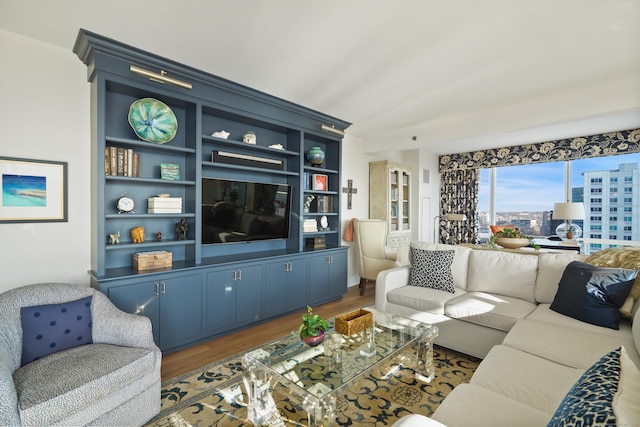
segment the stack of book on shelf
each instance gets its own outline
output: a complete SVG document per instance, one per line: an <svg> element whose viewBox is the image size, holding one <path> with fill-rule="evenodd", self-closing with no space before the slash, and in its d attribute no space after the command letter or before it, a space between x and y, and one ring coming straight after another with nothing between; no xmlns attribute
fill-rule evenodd
<svg viewBox="0 0 640 427"><path fill-rule="evenodd" d="M134 153L132 148L126 148L107 146L105 149L105 175L118 176L138 177L139 175L140 158L138 153Z"/></svg>
<svg viewBox="0 0 640 427"><path fill-rule="evenodd" d="M174 197L153 197L148 199L148 213L152 214L169 213L182 213L182 198Z"/></svg>
<svg viewBox="0 0 640 427"><path fill-rule="evenodd" d="M316 232L318 231L317 220L315 219L304 219L303 224L303 232Z"/></svg>

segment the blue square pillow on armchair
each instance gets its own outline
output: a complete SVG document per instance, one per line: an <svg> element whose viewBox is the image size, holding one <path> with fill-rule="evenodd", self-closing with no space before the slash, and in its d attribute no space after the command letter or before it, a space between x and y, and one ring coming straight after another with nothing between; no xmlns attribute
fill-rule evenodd
<svg viewBox="0 0 640 427"><path fill-rule="evenodd" d="M21 366L25 365L50 354L78 346L92 343L92 328L91 309L92 295L78 300L61 303L26 307L21 308L21 318L23 337Z"/></svg>

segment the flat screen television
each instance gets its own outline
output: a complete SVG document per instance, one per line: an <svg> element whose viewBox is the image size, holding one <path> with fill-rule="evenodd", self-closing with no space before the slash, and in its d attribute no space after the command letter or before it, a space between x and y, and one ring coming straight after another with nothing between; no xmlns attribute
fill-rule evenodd
<svg viewBox="0 0 640 427"><path fill-rule="evenodd" d="M277 239L285 239L289 237L289 231L291 207L291 186L286 184L265 183L202 177L202 244L208 244L244 242Z"/></svg>

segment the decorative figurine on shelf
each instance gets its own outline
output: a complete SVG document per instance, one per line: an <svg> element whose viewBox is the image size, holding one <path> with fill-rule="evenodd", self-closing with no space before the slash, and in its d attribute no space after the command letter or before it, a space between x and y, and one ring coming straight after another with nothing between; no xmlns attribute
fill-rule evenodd
<svg viewBox="0 0 640 427"><path fill-rule="evenodd" d="M323 231L329 230L328 229L328 220L327 216L323 215L320 219L320 226L321 226Z"/></svg>
<svg viewBox="0 0 640 427"><path fill-rule="evenodd" d="M157 231L155 235L156 237L156 241L161 241L162 239L162 234L159 230L158 233Z"/></svg>
<svg viewBox="0 0 640 427"><path fill-rule="evenodd" d="M131 230L131 235L133 243L143 243L145 238L145 231L144 227L139 226L141 227L136 227L132 229Z"/></svg>
<svg viewBox="0 0 640 427"><path fill-rule="evenodd" d="M308 161L311 166L317 167L321 166L325 158L325 154L321 147L315 146L308 151L306 155Z"/></svg>
<svg viewBox="0 0 640 427"><path fill-rule="evenodd" d="M257 138L255 132L251 131L247 131L243 136L243 142L249 144L255 145L257 142Z"/></svg>
<svg viewBox="0 0 640 427"><path fill-rule="evenodd" d="M115 233L113 233L109 235L109 243L112 245L119 244L120 242L120 232L118 231Z"/></svg>
<svg viewBox="0 0 640 427"><path fill-rule="evenodd" d="M304 204L304 213L310 213L310 207L312 202L315 198L315 196L313 195L309 195L306 200Z"/></svg>
<svg viewBox="0 0 640 427"><path fill-rule="evenodd" d="M185 219L183 218L177 223L175 228L176 236L176 240L187 240L188 224L187 224Z"/></svg>

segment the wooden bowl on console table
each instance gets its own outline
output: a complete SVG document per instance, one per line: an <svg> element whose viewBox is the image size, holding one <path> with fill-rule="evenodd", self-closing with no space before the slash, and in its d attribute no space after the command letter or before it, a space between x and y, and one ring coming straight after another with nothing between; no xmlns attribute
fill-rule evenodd
<svg viewBox="0 0 640 427"><path fill-rule="evenodd" d="M530 245L530 240L526 238L517 238L499 237L494 240L496 244L505 248L512 249L518 249Z"/></svg>

